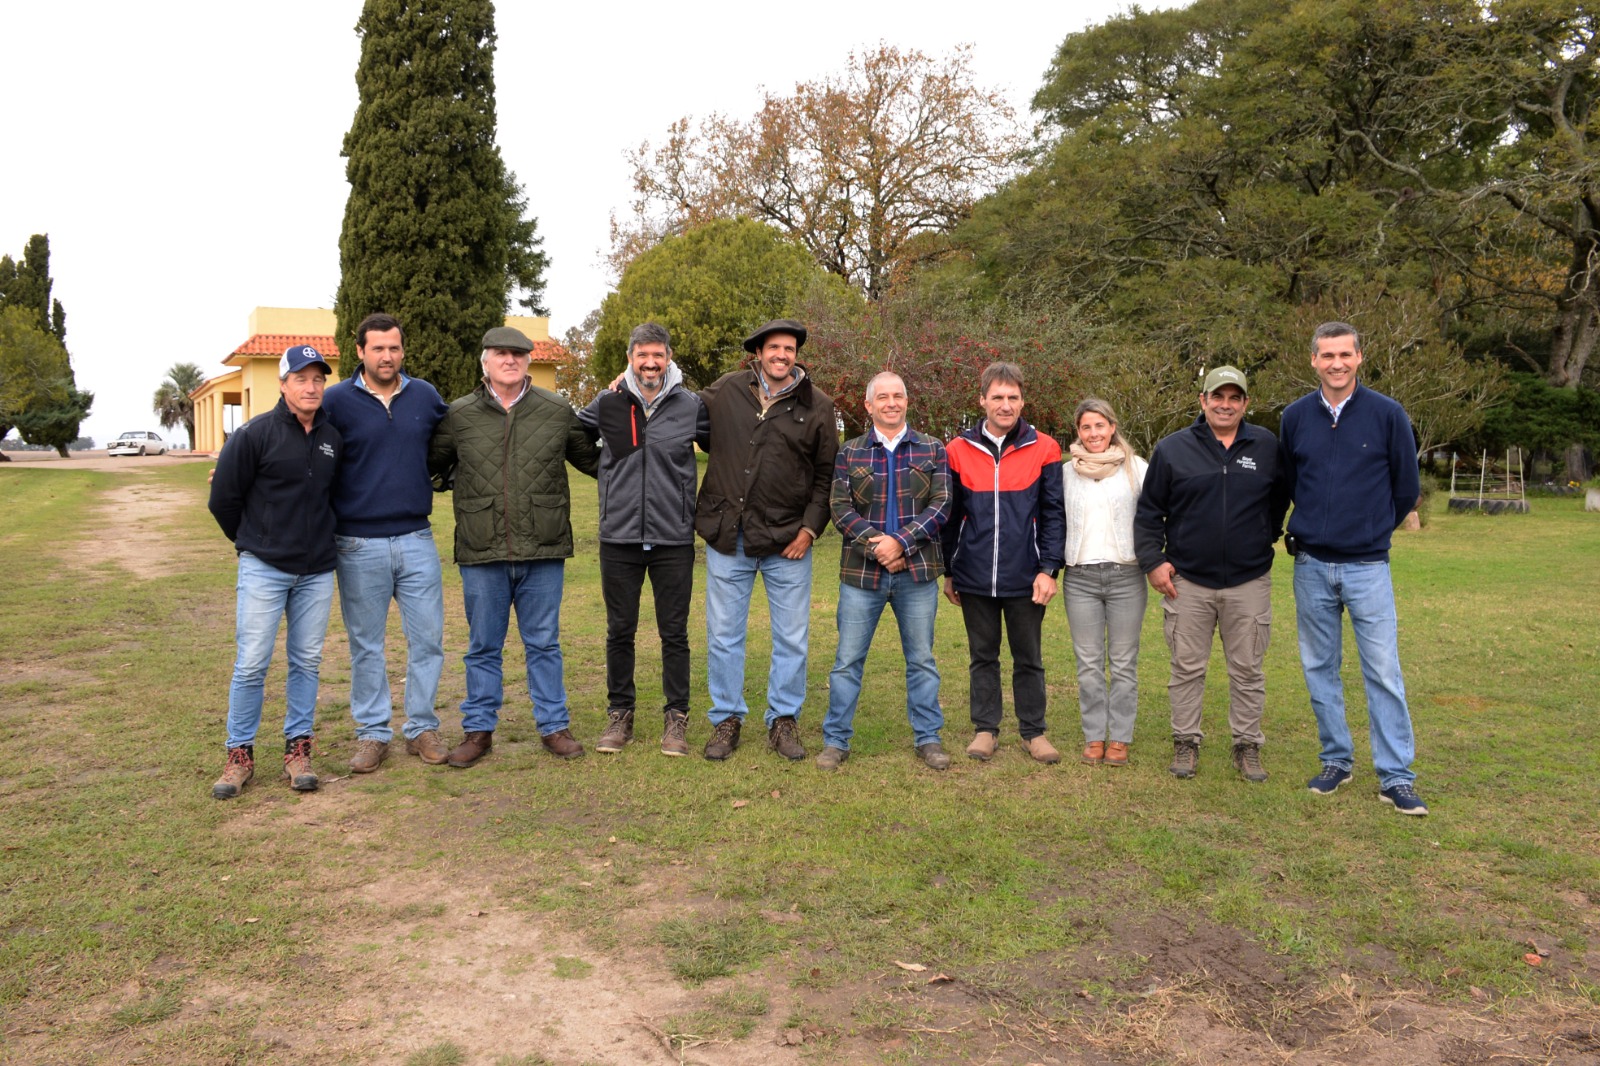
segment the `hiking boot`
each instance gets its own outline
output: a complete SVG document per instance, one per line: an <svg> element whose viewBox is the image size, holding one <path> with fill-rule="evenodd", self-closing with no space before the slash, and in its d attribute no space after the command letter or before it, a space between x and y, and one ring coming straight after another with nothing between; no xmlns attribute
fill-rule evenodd
<svg viewBox="0 0 1600 1066"><path fill-rule="evenodd" d="M713 732L704 749L704 755L706 759L718 761L726 760L738 748L742 721L738 716L732 716L715 725Z"/></svg>
<svg viewBox="0 0 1600 1066"><path fill-rule="evenodd" d="M608 726L596 743L595 750L602 753L619 753L633 737L634 710L611 708L607 710Z"/></svg>
<svg viewBox="0 0 1600 1066"><path fill-rule="evenodd" d="M1401 783L1379 791L1382 801L1392 805L1399 814L1413 816L1425 816L1430 813L1411 783Z"/></svg>
<svg viewBox="0 0 1600 1066"><path fill-rule="evenodd" d="M807 753L798 735L795 716L783 716L775 719L769 730L769 749L792 761L803 759Z"/></svg>
<svg viewBox="0 0 1600 1066"><path fill-rule="evenodd" d="M1087 743L1082 752L1080 758L1083 763L1091 765L1098 765L1104 761L1106 745L1104 741L1093 741Z"/></svg>
<svg viewBox="0 0 1600 1066"><path fill-rule="evenodd" d="M548 752L561 759L572 759L584 756L584 749L567 727L540 737L541 743Z"/></svg>
<svg viewBox="0 0 1600 1066"><path fill-rule="evenodd" d="M1233 764L1236 770L1248 781L1255 783L1265 782L1269 775L1262 766L1259 757L1259 745L1252 742L1236 742L1233 746Z"/></svg>
<svg viewBox="0 0 1600 1066"><path fill-rule="evenodd" d="M826 745L814 761L819 769L830 771L838 769L849 756L848 750L830 745Z"/></svg>
<svg viewBox="0 0 1600 1066"><path fill-rule="evenodd" d="M452 767L459 768L470 767L492 750L493 731L474 731L465 733L462 743L449 752L446 762Z"/></svg>
<svg viewBox="0 0 1600 1066"><path fill-rule="evenodd" d="M681 757L689 755L687 739L688 713L683 711L668 710L664 712L664 725L661 743L661 751L663 755Z"/></svg>
<svg viewBox="0 0 1600 1066"><path fill-rule="evenodd" d="M244 786L252 780L254 767L253 746L242 746L228 749L224 771L212 788L212 795L216 800L238 797Z"/></svg>
<svg viewBox="0 0 1600 1066"><path fill-rule="evenodd" d="M947 770L950 765L950 758L938 740L916 746L916 753L923 763L931 769L938 770Z"/></svg>
<svg viewBox="0 0 1600 1066"><path fill-rule="evenodd" d="M1191 738L1183 737L1174 739L1174 757L1168 771L1174 776L1182 779L1193 778L1197 772L1198 758L1198 742Z"/></svg>
<svg viewBox="0 0 1600 1066"><path fill-rule="evenodd" d="M997 737L995 733L986 731L978 731L965 750L968 757L979 761L989 761L995 753L997 746Z"/></svg>
<svg viewBox="0 0 1600 1066"><path fill-rule="evenodd" d="M418 756L424 764L437 765L446 762L449 753L438 730L428 730L406 741L406 754Z"/></svg>
<svg viewBox="0 0 1600 1066"><path fill-rule="evenodd" d="M1061 762L1061 755L1050 743L1045 736L1040 735L1023 742L1025 748L1034 760L1043 764L1055 764Z"/></svg>
<svg viewBox="0 0 1600 1066"><path fill-rule="evenodd" d="M1329 764L1324 764L1318 774L1309 781L1307 786L1310 792L1322 795L1332 794L1342 785L1351 779L1352 775L1351 771Z"/></svg>
<svg viewBox="0 0 1600 1066"><path fill-rule="evenodd" d="M286 740L285 747L283 777L289 780L292 789L299 791L312 791L317 789L319 782L318 777L311 765L312 743L312 736L303 736Z"/></svg>
<svg viewBox="0 0 1600 1066"><path fill-rule="evenodd" d="M358 739L354 756L350 760L349 766L352 772L358 774L370 773L377 770L386 757L389 743L370 738Z"/></svg>
<svg viewBox="0 0 1600 1066"><path fill-rule="evenodd" d="M1129 759L1128 752L1129 744L1115 741L1107 743L1104 759L1104 765L1118 767L1127 766Z"/></svg>

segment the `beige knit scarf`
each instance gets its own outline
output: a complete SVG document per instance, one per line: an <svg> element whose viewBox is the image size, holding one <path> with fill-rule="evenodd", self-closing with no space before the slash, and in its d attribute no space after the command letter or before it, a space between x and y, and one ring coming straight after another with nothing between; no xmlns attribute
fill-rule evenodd
<svg viewBox="0 0 1600 1066"><path fill-rule="evenodd" d="M1120 469L1126 460L1126 453L1119 447L1111 444L1105 451L1098 453L1090 453L1078 442L1073 442L1069 447L1072 466L1077 474L1098 481L1110 477Z"/></svg>

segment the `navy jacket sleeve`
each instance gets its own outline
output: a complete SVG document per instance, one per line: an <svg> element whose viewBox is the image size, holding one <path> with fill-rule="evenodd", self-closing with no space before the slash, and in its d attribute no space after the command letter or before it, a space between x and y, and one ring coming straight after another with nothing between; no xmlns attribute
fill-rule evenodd
<svg viewBox="0 0 1600 1066"><path fill-rule="evenodd" d="M1063 469L1060 463L1047 465L1040 473L1038 537L1039 571L1054 576L1062 569L1064 562L1066 524L1064 498Z"/></svg>
<svg viewBox="0 0 1600 1066"><path fill-rule="evenodd" d="M253 483L256 467L253 444L256 435L243 428L231 436L222 449L211 484L208 507L225 536L235 542L243 516L245 499Z"/></svg>
<svg viewBox="0 0 1600 1066"><path fill-rule="evenodd" d="M1134 523L1134 538L1137 561L1142 572L1148 573L1167 561L1165 554L1165 528L1169 505L1170 469L1159 443L1152 452L1136 508Z"/></svg>
<svg viewBox="0 0 1600 1066"><path fill-rule="evenodd" d="M1394 509L1393 528L1398 528L1416 505L1420 497L1420 480L1415 438L1408 415L1400 408L1390 422L1389 458Z"/></svg>

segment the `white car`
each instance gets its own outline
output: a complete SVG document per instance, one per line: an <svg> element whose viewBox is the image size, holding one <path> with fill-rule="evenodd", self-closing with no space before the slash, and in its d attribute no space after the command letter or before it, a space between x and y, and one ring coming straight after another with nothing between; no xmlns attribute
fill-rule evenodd
<svg viewBox="0 0 1600 1066"><path fill-rule="evenodd" d="M123 433L107 450L108 456L147 455L164 455L169 447L160 436L152 432L136 432Z"/></svg>

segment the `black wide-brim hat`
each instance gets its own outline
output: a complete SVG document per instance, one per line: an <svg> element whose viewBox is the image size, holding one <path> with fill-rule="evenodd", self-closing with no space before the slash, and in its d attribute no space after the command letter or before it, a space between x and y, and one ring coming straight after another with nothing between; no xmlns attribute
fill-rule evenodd
<svg viewBox="0 0 1600 1066"><path fill-rule="evenodd" d="M787 333L795 336L797 350L803 347L807 338L807 330L803 325L792 319L771 320L744 340L743 346L746 351L753 354L757 353L768 336L775 333Z"/></svg>

